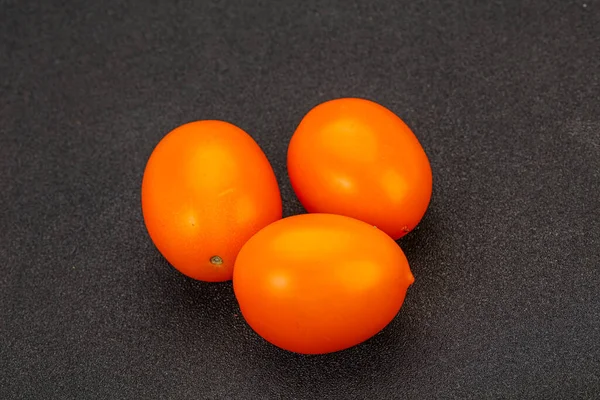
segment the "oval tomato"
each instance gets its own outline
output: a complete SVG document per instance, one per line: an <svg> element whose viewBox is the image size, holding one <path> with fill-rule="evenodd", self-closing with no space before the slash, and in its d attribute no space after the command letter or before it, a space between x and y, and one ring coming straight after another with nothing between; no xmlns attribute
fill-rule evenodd
<svg viewBox="0 0 600 400"><path fill-rule="evenodd" d="M144 220L150 237L160 252L177 270L194 279L208 281L223 281L231 279L234 262L240 248L254 233L282 216L282 207L279 189L272 167L258 145L246 132L228 122L207 120L188 123L176 128L164 137L152 152L144 172L142 184L142 207Z"/></svg>
<svg viewBox="0 0 600 400"><path fill-rule="evenodd" d="M429 204L432 191L432 173L428 159L419 141L407 125L397 116L386 108L372 101L354 98L343 98L322 103L311 110L301 121L290 142L288 150L288 171L293 188L300 201L308 212L333 213L353 217L378 227L396 240L413 229L423 217Z"/></svg>
<svg viewBox="0 0 600 400"><path fill-rule="evenodd" d="M404 300L407 289L414 280L404 253L390 237L378 229L361 221L344 216L327 214L305 214L284 218L262 229L242 247L235 264L233 280L234 291L244 318L257 333L272 344L293 352L312 354L326 353L346 349L367 340L386 326L398 312Z"/></svg>

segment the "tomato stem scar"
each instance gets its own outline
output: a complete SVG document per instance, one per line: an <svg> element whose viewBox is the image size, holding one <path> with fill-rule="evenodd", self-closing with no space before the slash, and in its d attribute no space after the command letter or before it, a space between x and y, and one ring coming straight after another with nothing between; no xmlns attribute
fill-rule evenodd
<svg viewBox="0 0 600 400"><path fill-rule="evenodd" d="M223 263L223 259L219 256L215 255L210 258L210 262L214 265L221 265Z"/></svg>

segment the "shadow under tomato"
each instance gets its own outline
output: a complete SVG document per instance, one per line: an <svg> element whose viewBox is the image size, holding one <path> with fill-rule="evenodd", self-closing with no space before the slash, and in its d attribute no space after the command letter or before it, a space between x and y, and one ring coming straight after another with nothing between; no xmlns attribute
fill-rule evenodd
<svg viewBox="0 0 600 400"><path fill-rule="evenodd" d="M273 346L264 341L259 345L252 343L255 350L254 362L258 369L257 380L260 387L271 387L284 384L286 392L293 393L299 398L344 398L340 390L348 391L347 396L353 391L362 393L371 392L376 398L377 386L386 385L394 385L397 377L389 373L390 369L396 370L419 369L419 364L413 361L420 359L418 342L424 340L419 325L419 319L402 312L382 331L370 339L356 346L339 352L321 355L304 355L292 353ZM412 360L410 365L406 360Z"/></svg>
<svg viewBox="0 0 600 400"><path fill-rule="evenodd" d="M285 384L288 392L297 394L297 398L311 398L336 397L350 397L353 390L360 394L371 393L374 399L377 395L378 386L385 385L394 387L402 384L402 380L418 374L420 369L434 358L426 315L423 311L422 305L429 296L434 296L436 288L430 286L431 280L424 277L437 273L436 268L426 264L431 261L431 255L435 253L441 237L436 211L432 209L414 231L398 241L406 254L416 279L415 284L409 288L405 301L398 315L380 332L370 339L349 349L334 353L322 355L302 355L289 352L271 345L254 334L248 336L248 345L255 349L251 357L253 362L259 370L258 379L261 387ZM348 392L345 396L339 391L342 389Z"/></svg>
<svg viewBox="0 0 600 400"><path fill-rule="evenodd" d="M409 262L410 267L417 280L421 273L429 275L436 272L436 266L431 261L431 256L435 254L438 249L442 235L442 225L436 208L431 207L421 221L414 229L402 238L396 241L404 252Z"/></svg>
<svg viewBox="0 0 600 400"><path fill-rule="evenodd" d="M306 213L306 211L298 199L292 187L286 171L285 177L283 179L279 179L279 183L280 191L282 199L283 217L287 217Z"/></svg>
<svg viewBox="0 0 600 400"><path fill-rule="evenodd" d="M147 311L147 316L158 330L171 331L176 330L183 336L201 339L212 331L215 335L231 327L234 315L239 312L233 291L231 281L223 282L201 282L185 276L172 267L157 251L152 257L149 266L139 289L151 305Z"/></svg>

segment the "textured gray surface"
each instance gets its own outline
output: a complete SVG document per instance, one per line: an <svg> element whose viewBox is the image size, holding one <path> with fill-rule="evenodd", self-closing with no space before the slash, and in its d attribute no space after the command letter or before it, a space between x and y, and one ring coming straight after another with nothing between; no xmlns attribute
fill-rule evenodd
<svg viewBox="0 0 600 400"><path fill-rule="evenodd" d="M372 398L599 398L600 386L600 4L596 1L320 1L240 1L218 2L62 2L0 1L0 398L80 399L87 398L257 399ZM343 96L360 96L376 100L399 114L414 130L429 155L434 174L434 195L430 209L418 229L400 242L417 278L398 317L375 338L346 352L309 358L281 351L259 339L241 319L229 284L206 284L190 281L168 266L151 244L142 224L139 193L142 171L152 148L167 131L189 120L213 118L228 120L249 132L264 149L280 178L286 216L301 211L285 175L286 144L303 114L320 101Z"/></svg>

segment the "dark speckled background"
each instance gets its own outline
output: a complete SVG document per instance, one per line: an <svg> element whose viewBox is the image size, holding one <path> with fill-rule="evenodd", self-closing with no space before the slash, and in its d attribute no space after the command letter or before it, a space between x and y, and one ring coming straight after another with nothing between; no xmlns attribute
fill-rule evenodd
<svg viewBox="0 0 600 400"><path fill-rule="evenodd" d="M600 395L600 5L598 1L292 1L0 1L0 399L494 399L597 399ZM398 317L381 333L358 347L332 355L307 357L281 351L258 338L240 316L230 285L193 282L169 267L150 243L141 219L139 190L144 165L155 144L172 128L194 119L225 119L240 126L257 139L279 175L286 215L302 212L286 177L286 145L302 116L319 102L341 96L367 97L389 107L411 126L428 153L434 173L434 196L428 213L417 229L399 242L407 254L416 280Z"/></svg>

